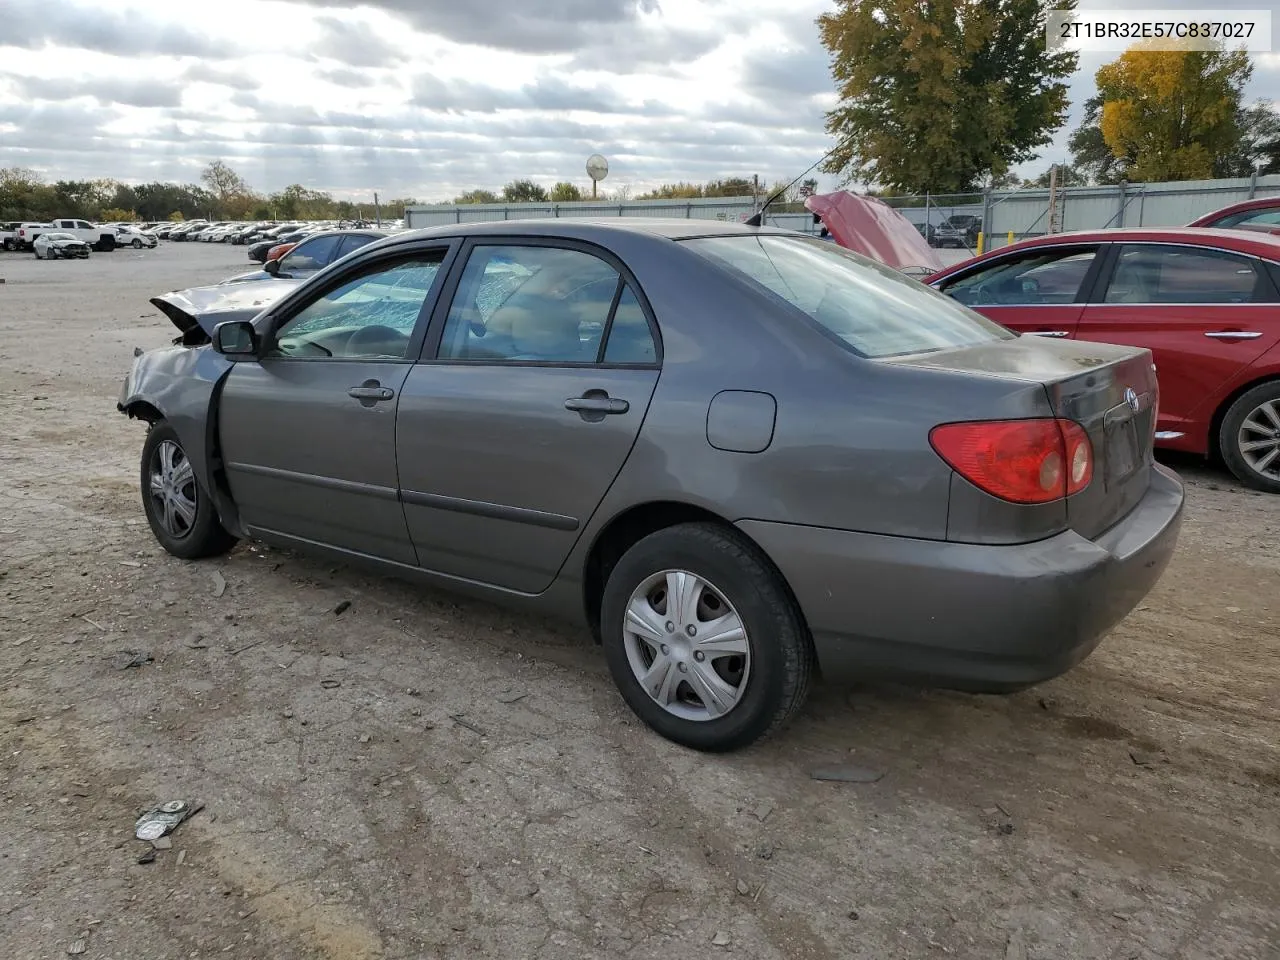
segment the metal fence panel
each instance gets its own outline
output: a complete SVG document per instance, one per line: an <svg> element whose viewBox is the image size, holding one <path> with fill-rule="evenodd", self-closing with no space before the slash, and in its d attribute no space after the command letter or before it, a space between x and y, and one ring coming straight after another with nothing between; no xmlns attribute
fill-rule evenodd
<svg viewBox="0 0 1280 960"><path fill-rule="evenodd" d="M1059 191L1062 230L1098 229L1107 227L1170 226L1185 224L1207 212L1251 197L1280 196L1280 174L1260 177L1102 186L1066 186ZM664 217L742 222L755 211L758 202L751 197L656 200L588 201L565 203L448 205L412 206L406 208L406 226L414 228L445 224L557 217ZM887 198L887 202L914 223L937 226L954 214L983 217L988 247L1005 244L1011 230L1015 240L1049 232L1049 190L1042 188L1028 188L979 194L910 196ZM768 216L770 225L812 233L817 232L808 213L776 213Z"/></svg>

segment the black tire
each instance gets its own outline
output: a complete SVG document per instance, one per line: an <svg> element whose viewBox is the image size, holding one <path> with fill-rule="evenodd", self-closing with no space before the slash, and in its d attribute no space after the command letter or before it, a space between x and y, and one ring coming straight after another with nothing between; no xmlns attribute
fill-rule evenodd
<svg viewBox="0 0 1280 960"><path fill-rule="evenodd" d="M611 572L601 602L602 643L609 669L625 701L648 726L669 740L700 751L724 752L742 748L779 730L801 707L807 695L815 663L812 642L798 608L775 568L755 546L731 529L711 523L689 523L666 528L641 539L623 555ZM638 681L627 656L623 628L631 595L647 578L673 568L687 571L711 583L736 610L746 631L751 667L737 705L716 719L693 720L674 715L655 701Z"/></svg>
<svg viewBox="0 0 1280 960"><path fill-rule="evenodd" d="M140 239L135 238L132 242L131 245L133 249L138 250L142 249L143 243Z"/></svg>
<svg viewBox="0 0 1280 960"><path fill-rule="evenodd" d="M1265 404L1272 403L1280 413L1280 380L1261 384L1245 392L1230 406L1222 420L1218 437L1219 450L1226 465L1232 474L1248 487L1270 493L1280 493L1280 473L1273 477L1260 472L1247 460L1241 447L1243 427L1252 414ZM1266 439L1264 434L1253 431L1245 431L1247 435L1253 437L1255 441ZM1261 414L1252 421L1270 426L1270 419ZM1280 471L1280 454L1267 467Z"/></svg>
<svg viewBox="0 0 1280 960"><path fill-rule="evenodd" d="M186 530L179 535L170 532L165 526L161 507L150 493L153 460L162 444L172 443L185 459L185 451L176 431L166 421L159 421L150 428L143 446L140 467L140 489L145 513L153 534L164 549L176 557L191 560L223 555L235 546L238 540L221 526L213 503L201 484L193 477L189 487L184 485L195 504L194 519Z"/></svg>

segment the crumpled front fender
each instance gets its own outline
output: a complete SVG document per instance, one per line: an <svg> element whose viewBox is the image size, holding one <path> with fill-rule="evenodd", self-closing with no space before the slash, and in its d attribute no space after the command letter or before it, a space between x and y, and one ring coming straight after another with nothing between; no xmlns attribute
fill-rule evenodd
<svg viewBox="0 0 1280 960"><path fill-rule="evenodd" d="M117 405L119 411L131 417L153 421L159 416L175 430L192 465L196 478L204 492L211 496L227 529L234 531L238 525L238 515L224 488L217 481L216 441L217 437L216 406L222 384L233 363L207 346L194 348L175 346L138 354L123 384Z"/></svg>

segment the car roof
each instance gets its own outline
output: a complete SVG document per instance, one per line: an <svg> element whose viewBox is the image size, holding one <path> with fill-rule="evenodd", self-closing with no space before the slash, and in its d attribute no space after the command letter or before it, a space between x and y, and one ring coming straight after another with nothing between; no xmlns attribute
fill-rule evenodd
<svg viewBox="0 0 1280 960"><path fill-rule="evenodd" d="M1195 219L1192 224L1216 220L1222 217L1235 213L1276 208L1280 208L1280 195L1275 195L1242 201L1211 211Z"/></svg>
<svg viewBox="0 0 1280 960"><path fill-rule="evenodd" d="M716 236L753 235L762 234L796 236L796 232L767 227L756 228L737 223L706 219L631 217L601 218L571 218L528 219L451 224L408 230L394 235L400 240L438 237L500 235L514 234L588 240L605 240L610 235L640 233L675 240Z"/></svg>
<svg viewBox="0 0 1280 960"><path fill-rule="evenodd" d="M926 279L930 281L968 269L979 261L995 259L1017 250L1077 244L1138 242L1187 244L1249 254L1280 263L1280 236L1256 231L1219 228L1174 227L1170 228L1113 228L1052 234L1020 241L1012 245L999 247L982 255L948 267Z"/></svg>

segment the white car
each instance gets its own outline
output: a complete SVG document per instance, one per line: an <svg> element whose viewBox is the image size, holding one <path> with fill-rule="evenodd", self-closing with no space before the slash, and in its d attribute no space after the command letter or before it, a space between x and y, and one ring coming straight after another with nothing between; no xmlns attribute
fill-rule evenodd
<svg viewBox="0 0 1280 960"><path fill-rule="evenodd" d="M36 259L83 258L87 259L90 255L90 244L68 233L54 232L40 234L32 244Z"/></svg>
<svg viewBox="0 0 1280 960"><path fill-rule="evenodd" d="M132 247L133 249L154 248L158 245L158 240L153 234L129 227L116 227L116 245Z"/></svg>

